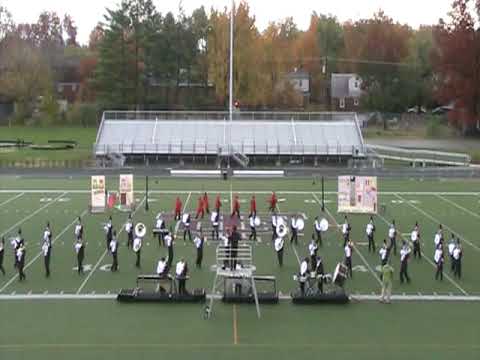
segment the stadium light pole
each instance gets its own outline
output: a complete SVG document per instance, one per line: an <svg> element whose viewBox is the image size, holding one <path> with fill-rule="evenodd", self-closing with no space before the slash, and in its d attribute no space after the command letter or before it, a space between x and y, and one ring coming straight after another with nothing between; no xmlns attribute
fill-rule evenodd
<svg viewBox="0 0 480 360"><path fill-rule="evenodd" d="M235 4L234 0L232 0L231 6L230 27L230 50L229 77L229 144L228 168L230 168L230 162L232 155L232 132L233 110L233 62L234 40L234 35L233 37L234 29L234 18Z"/></svg>

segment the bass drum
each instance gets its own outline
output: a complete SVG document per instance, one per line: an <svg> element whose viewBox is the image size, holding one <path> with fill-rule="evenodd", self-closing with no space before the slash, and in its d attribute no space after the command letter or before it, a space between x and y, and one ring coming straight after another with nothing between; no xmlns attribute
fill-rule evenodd
<svg viewBox="0 0 480 360"><path fill-rule="evenodd" d="M255 216L254 221L255 226L257 226L257 227L261 225L261 219L257 216Z"/></svg>
<svg viewBox="0 0 480 360"><path fill-rule="evenodd" d="M322 232L326 232L328 230L329 226L329 225L328 221L324 218L320 221L320 229Z"/></svg>
<svg viewBox="0 0 480 360"><path fill-rule="evenodd" d="M305 223L303 218L298 218L296 222L297 226L297 230L299 231L303 231L305 226Z"/></svg>
<svg viewBox="0 0 480 360"><path fill-rule="evenodd" d="M286 236L288 232L288 230L287 226L284 225L286 224L280 223L282 224L278 224L276 228L276 233L278 237L282 238Z"/></svg>

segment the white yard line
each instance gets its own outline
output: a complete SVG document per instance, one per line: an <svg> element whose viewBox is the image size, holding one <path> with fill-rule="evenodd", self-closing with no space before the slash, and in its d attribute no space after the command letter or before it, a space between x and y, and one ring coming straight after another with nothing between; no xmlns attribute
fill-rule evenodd
<svg viewBox="0 0 480 360"><path fill-rule="evenodd" d="M361 252L359 250L354 243L353 247L365 265L366 265L370 272L381 286L382 282L376 273L372 268ZM340 226L336 219L331 213L328 209L329 208L325 207L325 211L330 217L334 222L339 232L341 233L340 228ZM314 192L311 193L319 205L321 205L321 201L320 200Z"/></svg>
<svg viewBox="0 0 480 360"><path fill-rule="evenodd" d="M453 233L464 242L469 245L473 248L478 251L480 251L480 247L474 244L465 238L460 235L459 236L459 232L455 231L447 225L441 221L440 221L434 217L417 206L408 201L397 194L395 194L396 197L404 202L421 213L426 217L437 224L442 224L442 226L448 230Z"/></svg>
<svg viewBox="0 0 480 360"><path fill-rule="evenodd" d="M83 289L87 283L107 254L108 253L108 249L106 249L101 256L93 268L88 274L76 292L77 295L80 294ZM144 196L142 200L132 213L132 217L141 207L144 202L145 202L146 198L146 196ZM118 238L125 228L123 225L120 231L119 230L118 234Z"/></svg>
<svg viewBox="0 0 480 360"><path fill-rule="evenodd" d="M444 273L445 278L450 281L453 285L465 295L469 295L461 286L446 273ZM399 231L398 233L400 234L401 238L408 242L411 246L412 245L411 241L402 233ZM422 257L427 260L428 263L432 265L432 267L436 268L436 266L427 255ZM377 215L388 227L390 224L381 214L377 214Z"/></svg>
<svg viewBox="0 0 480 360"><path fill-rule="evenodd" d="M62 237L65 232L74 225L77 220L77 217L75 217L75 220L68 225L53 239L52 244L53 246L58 239ZM15 274L1 289L0 287L0 292L3 292L18 276L18 274ZM27 269L42 255L42 251L40 251L33 259L26 264L25 269ZM88 210L86 210L79 216L83 217L86 214Z"/></svg>
<svg viewBox="0 0 480 360"><path fill-rule="evenodd" d="M480 215L464 207L449 199L448 199L441 195L435 195L439 198L465 212L477 218L480 218Z"/></svg>
<svg viewBox="0 0 480 360"><path fill-rule="evenodd" d="M19 194L1 203L0 202L0 207L5 205L17 199L25 194L24 192L23 192Z"/></svg>
<svg viewBox="0 0 480 360"><path fill-rule="evenodd" d="M12 226L7 230L0 234L0 237L5 235L7 234L16 228L20 225L48 207L64 196L67 193L62 193L61 195L49 202L45 205L41 207L29 215Z"/></svg>
<svg viewBox="0 0 480 360"><path fill-rule="evenodd" d="M46 301L53 300L117 300L117 294L66 294L60 293L58 294L24 294L0 295L0 301L9 301L20 300L29 301L42 300ZM406 294L398 295L393 294L391 298L394 301L420 301L433 302L437 301L454 302L480 302L480 296L439 295L437 294L410 295ZM365 301L378 301L380 297L379 295L366 294L351 294L349 296L350 300ZM223 295L215 294L207 294L206 296L207 300L212 299L221 299ZM279 300L284 301L291 301L292 297L289 295L279 295Z"/></svg>
<svg viewBox="0 0 480 360"><path fill-rule="evenodd" d="M381 191L377 194L384 195L394 195L398 194L404 196L408 195L431 196L435 196L439 195L444 196L480 196L480 192L409 192L389 191L381 192ZM90 190L75 189L67 190L55 190L47 189L43 190L39 189L5 189L0 191L0 193L18 193L22 192L26 194L33 193L55 193L64 192L67 194L91 194ZM201 189L197 190L149 190L149 194L186 194L190 193L195 194L203 194L206 189ZM312 193L311 191L291 191L287 190L283 191L276 191L277 194L308 195ZM253 190L240 190L235 192L239 194L271 194L271 191L259 191L251 189ZM335 195L339 193L336 191L325 191L324 194L331 195ZM217 193L222 194L228 194L229 190L218 191L212 190ZM135 194L143 194L143 191L136 191Z"/></svg>

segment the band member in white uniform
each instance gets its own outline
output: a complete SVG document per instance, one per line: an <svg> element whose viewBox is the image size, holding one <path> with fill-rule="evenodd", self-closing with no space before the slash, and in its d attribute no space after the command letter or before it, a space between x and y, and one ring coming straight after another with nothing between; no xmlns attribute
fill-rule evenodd
<svg viewBox="0 0 480 360"><path fill-rule="evenodd" d="M373 217L370 217L370 220L366 227L366 231L368 242L368 249L369 253L371 250L374 254L376 252L376 248L374 239L375 227L373 219Z"/></svg>
<svg viewBox="0 0 480 360"><path fill-rule="evenodd" d="M78 217L76 226L75 227L74 233L75 235L75 239L78 239L82 240L83 238L83 226L81 222L81 218L79 217Z"/></svg>
<svg viewBox="0 0 480 360"><path fill-rule="evenodd" d="M74 247L77 257L77 264L78 274L82 274L84 273L83 268L83 262L85 255L85 251L83 241L81 238L78 238L75 243Z"/></svg>
<svg viewBox="0 0 480 360"><path fill-rule="evenodd" d="M249 222L251 233L250 231L249 240L251 240L256 241L257 239L256 227L255 220L256 215L255 213L251 213L249 216Z"/></svg>
<svg viewBox="0 0 480 360"><path fill-rule="evenodd" d="M24 240L22 236L22 231L23 230L19 229L18 230L17 236L13 239L11 243L13 247L14 263L14 268L18 268L18 261L17 250L24 244Z"/></svg>
<svg viewBox="0 0 480 360"><path fill-rule="evenodd" d="M278 262L280 267L284 266L283 265L283 260L284 246L284 242L283 238L279 237L277 237L274 242L274 247L277 254Z"/></svg>
<svg viewBox="0 0 480 360"><path fill-rule="evenodd" d="M454 266L454 274L453 272L454 277L458 278L459 279L461 278L462 270L462 262L463 252L462 248L460 244L460 241L457 237L456 245L453 252Z"/></svg>
<svg viewBox="0 0 480 360"><path fill-rule="evenodd" d="M50 262L51 258L52 242L52 233L49 222L48 221L45 229L43 235L42 253L44 257L45 275L47 278L50 277Z"/></svg>
<svg viewBox="0 0 480 360"><path fill-rule="evenodd" d="M401 260L400 269L400 282L402 283L406 280L408 284L410 282L410 278L408 274L408 263L411 250L406 241L402 241L402 247L400 251L400 262Z"/></svg>
<svg viewBox="0 0 480 360"><path fill-rule="evenodd" d="M323 293L324 272L323 258L322 260L321 256L317 256L315 260L315 265L311 266L313 270L316 274L318 279L318 288L320 293Z"/></svg>
<svg viewBox="0 0 480 360"><path fill-rule="evenodd" d="M300 265L299 278L298 276L301 295L304 296L305 294L305 284L307 280L309 275L308 272L309 267L308 262L308 258L304 258Z"/></svg>
<svg viewBox="0 0 480 360"><path fill-rule="evenodd" d="M125 225L125 230L127 234L127 248L131 248L133 246L134 234L134 225L131 214L129 214L127 222Z"/></svg>
<svg viewBox="0 0 480 360"><path fill-rule="evenodd" d="M115 230L113 230L112 236L112 240L110 241L109 248L110 252L112 255L112 262L111 271L114 272L118 271L118 245L117 234Z"/></svg>
<svg viewBox="0 0 480 360"><path fill-rule="evenodd" d="M352 256L353 246L353 242L349 240L345 246L344 249L345 256L345 260L344 262L348 270L348 275L349 273L350 278L353 278L352 264Z"/></svg>
<svg viewBox="0 0 480 360"><path fill-rule="evenodd" d="M439 225L439 228L436 233L434 237L434 244L435 250L441 242L443 246L443 229L442 225Z"/></svg>
<svg viewBox="0 0 480 360"><path fill-rule="evenodd" d="M165 221L160 217L159 216L156 220L155 227L157 231L160 231L157 233L158 239L158 243L160 247L163 246L164 246L164 231L166 227L165 226Z"/></svg>
<svg viewBox="0 0 480 360"><path fill-rule="evenodd" d="M393 249L393 254L395 255L397 254L397 250L396 241L397 232L395 224L395 220L394 219L390 225L388 232L389 244L389 252L391 253Z"/></svg>
<svg viewBox="0 0 480 360"><path fill-rule="evenodd" d="M352 229L350 224L349 224L347 216L345 216L345 220L343 225L342 226L342 232L344 239L344 246L343 244L344 248L350 240L350 233Z"/></svg>
<svg viewBox="0 0 480 360"><path fill-rule="evenodd" d="M204 240L201 236L197 234L194 239L194 242L193 240L196 250L196 266L197 268L201 268L203 257L203 252Z"/></svg>
<svg viewBox="0 0 480 360"><path fill-rule="evenodd" d="M290 225L292 233L291 235L290 244L295 243L295 245L298 245L298 215L294 215L291 219L291 223Z"/></svg>
<svg viewBox="0 0 480 360"><path fill-rule="evenodd" d="M312 271L314 271L314 268L316 264L316 260L318 248L314 235L312 233L312 238L310 243L308 246L308 250L311 260Z"/></svg>
<svg viewBox="0 0 480 360"><path fill-rule="evenodd" d="M191 228L190 230L191 224L191 217L189 213L187 217L186 216L186 220L183 224L184 228L183 237L184 242L186 242L186 236L188 235L190 242L192 241Z"/></svg>
<svg viewBox="0 0 480 360"><path fill-rule="evenodd" d="M448 250L450 261L450 270L453 274L454 268L454 264L455 264L453 255L456 245L455 236L452 232L451 237L451 238L448 245Z"/></svg>
<svg viewBox="0 0 480 360"><path fill-rule="evenodd" d="M315 217L314 225L314 229L316 236L317 245L321 247L322 245L322 239L320 221L319 219L317 215L317 217Z"/></svg>
<svg viewBox="0 0 480 360"><path fill-rule="evenodd" d="M390 251L387 245L387 242L384 238L383 244L379 251L380 258L381 262L382 267L383 266L386 264L387 264Z"/></svg>
<svg viewBox="0 0 480 360"><path fill-rule="evenodd" d="M212 225L213 228L212 233L212 241L219 240L219 226L220 214L217 210L216 213L216 214L213 220Z"/></svg>
<svg viewBox="0 0 480 360"><path fill-rule="evenodd" d="M0 240L0 270L4 276L5 274L5 270L3 266L4 256L5 244L5 240L3 236Z"/></svg>
<svg viewBox="0 0 480 360"><path fill-rule="evenodd" d="M278 215L274 212L271 218L272 230L272 242L274 242L277 237L276 228L277 230L278 219Z"/></svg>
<svg viewBox="0 0 480 360"><path fill-rule="evenodd" d="M113 232L112 217L110 216L104 228L106 233L106 246L107 250L109 249L109 245L111 241L113 236Z"/></svg>
<svg viewBox="0 0 480 360"><path fill-rule="evenodd" d="M26 250L24 242L22 242L19 246L16 251L17 262L17 266L19 275L19 281L22 281L26 279L26 277L24 271L25 262L26 254Z"/></svg>
<svg viewBox="0 0 480 360"><path fill-rule="evenodd" d="M444 260L443 247L442 242L439 242L435 250L434 255L434 261L436 265L436 269L435 278L437 281L439 278L442 282L443 278L443 268Z"/></svg>
<svg viewBox="0 0 480 360"><path fill-rule="evenodd" d="M187 293L186 288L186 279L188 272L188 267L186 261L182 258L176 265L176 277L178 281L178 286L179 294L183 295Z"/></svg>
<svg viewBox="0 0 480 360"><path fill-rule="evenodd" d="M142 242L142 238L136 236L134 240L133 247L133 249L136 255L136 261L135 265L138 269L139 268L141 267L141 252Z"/></svg>
<svg viewBox="0 0 480 360"><path fill-rule="evenodd" d="M174 253L173 250L173 245L174 241L173 240L173 236L171 231L167 232L164 238L166 247L167 247L168 251L168 258L167 265L168 269L170 269L172 265Z"/></svg>
<svg viewBox="0 0 480 360"><path fill-rule="evenodd" d="M415 226L411 233L411 240L413 244L413 257L415 258L418 256L419 259L421 259L420 237L420 232L418 222L415 225Z"/></svg>
<svg viewBox="0 0 480 360"><path fill-rule="evenodd" d="M168 264L165 258L163 256L158 262L156 270L157 275L161 276L159 277L164 277L167 275L168 271Z"/></svg>

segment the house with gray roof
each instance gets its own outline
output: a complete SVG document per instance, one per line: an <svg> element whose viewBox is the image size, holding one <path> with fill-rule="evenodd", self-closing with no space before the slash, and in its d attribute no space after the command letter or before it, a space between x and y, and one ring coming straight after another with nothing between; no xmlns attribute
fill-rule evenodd
<svg viewBox="0 0 480 360"><path fill-rule="evenodd" d="M362 91L361 87L362 81L358 75L353 73L332 73L331 78L331 107L332 111L358 111L360 104L360 99L362 95Z"/></svg>

